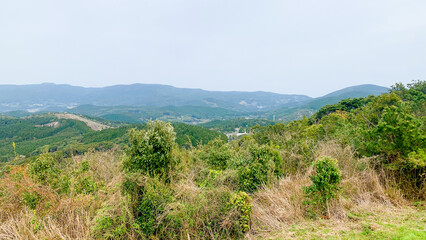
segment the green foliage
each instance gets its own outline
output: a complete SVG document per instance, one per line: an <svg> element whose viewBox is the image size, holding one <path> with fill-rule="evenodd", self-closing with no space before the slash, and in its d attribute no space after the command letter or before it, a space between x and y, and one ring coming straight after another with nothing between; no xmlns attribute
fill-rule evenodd
<svg viewBox="0 0 426 240"><path fill-rule="evenodd" d="M246 164L238 168L237 172L239 179L239 186L241 190L251 193L256 191L263 183L267 183L268 181L268 169L258 162L253 162L255 163Z"/></svg>
<svg viewBox="0 0 426 240"><path fill-rule="evenodd" d="M128 172L140 172L144 174L155 175L167 175L173 164L172 150L174 146L175 136L176 135L170 123L168 123L157 121L152 121L147 123L147 130L140 130L132 129L129 133L129 137L130 147L126 150L127 156L123 163L124 169Z"/></svg>
<svg viewBox="0 0 426 240"><path fill-rule="evenodd" d="M125 240L130 238L129 233L136 230L132 229L138 224L133 224L133 219L125 209L117 216L110 214L110 210L111 211L115 210L113 206L106 206L99 211L99 215L96 220L96 224L92 227L92 234L94 239ZM119 207L125 207L124 205Z"/></svg>
<svg viewBox="0 0 426 240"><path fill-rule="evenodd" d="M406 86L400 83L398 83L393 86L392 87L391 92L396 94L403 100L410 103L411 107L412 108L414 113L419 116L425 116L426 110L426 81L422 81L416 80L418 81L414 81Z"/></svg>
<svg viewBox="0 0 426 240"><path fill-rule="evenodd" d="M94 180L92 176L79 176L74 186L74 189L77 194L90 194L95 193L98 189L99 188L98 183Z"/></svg>
<svg viewBox="0 0 426 240"><path fill-rule="evenodd" d="M230 161L233 157L233 153L229 146L226 142L221 139L215 139L204 146L202 150L200 151L199 156L202 160L206 161L210 166L218 170L223 170L227 168L228 166L228 161Z"/></svg>
<svg viewBox="0 0 426 240"><path fill-rule="evenodd" d="M421 132L423 122L412 114L410 114L410 110L408 106L403 103L383 108L383 113L377 125L378 148L391 159L395 159L397 157L407 157L409 153L414 151L419 148L426 147L426 136L422 130Z"/></svg>
<svg viewBox="0 0 426 240"><path fill-rule="evenodd" d="M312 185L303 188L305 195L306 199L304 203L312 207L319 208L322 214L329 214L328 205L328 201L336 196L339 190L339 186L342 177L337 165L337 160L329 157L324 157L314 162L314 167L315 173L310 178L312 182ZM314 211L310 210L314 213Z"/></svg>
<svg viewBox="0 0 426 240"><path fill-rule="evenodd" d="M22 200L23 204L30 208L31 210L35 210L41 199L41 197L37 192L33 191L25 191L22 196Z"/></svg>
<svg viewBox="0 0 426 240"><path fill-rule="evenodd" d="M181 123L173 123L172 125L176 134L176 143L180 146L188 147L192 146L196 146L206 144L213 140L218 139L222 139L220 140L226 141L227 139L226 135L216 131L209 130L199 126L189 125Z"/></svg>
<svg viewBox="0 0 426 240"><path fill-rule="evenodd" d="M205 123L200 124L200 127L201 126L208 129L214 129L214 130L226 133L235 132L235 129L238 128L240 133L245 131L245 132L249 133L250 132L252 127L257 126L267 126L276 124L272 121L267 120L263 119L256 119L236 118L238 119L222 120L215 120Z"/></svg>
<svg viewBox="0 0 426 240"><path fill-rule="evenodd" d="M318 110L310 119L311 122L316 122L323 118L325 116L337 111L344 111L349 112L353 110L358 109L364 106L368 103L372 101L373 97L369 97L365 98L360 98L346 99L342 100L336 104L331 105L327 105Z"/></svg>
<svg viewBox="0 0 426 240"><path fill-rule="evenodd" d="M268 165L271 170L273 169L274 174L277 176L282 176L283 172L282 159L280 155L278 146L276 146L271 143L270 145L263 145L259 146L255 145L251 146L249 150L251 154L252 158L252 160L258 162L262 165L267 167Z"/></svg>
<svg viewBox="0 0 426 240"><path fill-rule="evenodd" d="M230 204L231 208L236 210L239 211L240 215L238 221L238 225L241 229L242 233L247 232L250 230L250 216L252 208L251 202L251 198L249 197L247 193L243 192L233 193L230 200Z"/></svg>
<svg viewBox="0 0 426 240"><path fill-rule="evenodd" d="M249 154L248 158L240 158L235 160L233 164L236 168L239 181L240 190L251 193L256 191L262 184L267 184L283 174L282 159L278 151L275 146L271 145L259 145L255 143L250 143L248 147Z"/></svg>
<svg viewBox="0 0 426 240"><path fill-rule="evenodd" d="M29 171L30 175L39 181L43 183L51 183L53 179L57 177L59 169L57 168L56 163L56 159L52 156L53 155L48 153L44 153L35 158L29 165Z"/></svg>
<svg viewBox="0 0 426 240"><path fill-rule="evenodd" d="M158 217L165 212L164 211L166 205L173 200L172 191L170 187L159 178L155 177L143 176L138 173L127 175L127 178L123 184L124 193L130 197L132 212L136 223L141 232L147 237L158 234L162 227L158 222Z"/></svg>
<svg viewBox="0 0 426 240"><path fill-rule="evenodd" d="M408 155L408 160L413 166L413 168L425 168L426 166L426 150L423 148L421 148L416 151L412 152Z"/></svg>
<svg viewBox="0 0 426 240"><path fill-rule="evenodd" d="M101 151L111 149L118 145L120 148L127 144L127 135L128 131L133 128L142 129L147 126L141 124L125 125L114 128L105 129L101 131L94 131L88 127L82 122L76 120L64 119L58 119L52 114L42 114L40 115L33 115L28 118L13 118L0 116L0 162L4 162L23 155L28 157L37 155L44 152L46 145L50 152L62 151L63 157L69 157L73 155L80 155L92 150ZM176 134L176 142L181 146L196 146L206 144L217 137L227 141L226 135L197 126L182 124L173 124ZM50 127L45 125L54 122L59 122L58 127ZM13 147L13 142L16 142L16 148ZM108 121L103 123L111 125Z"/></svg>
<svg viewBox="0 0 426 240"><path fill-rule="evenodd" d="M304 118L305 119L290 122L287 124L276 124L272 126L268 126L267 128L258 128L253 136L257 143L262 145L271 144L271 143L275 146L279 147L281 153L290 154L294 157L297 156L297 161L289 162L285 162L285 169L281 167L283 173L293 173L299 170L307 168L311 163L314 156L315 150L319 142L325 139L326 136L326 132L324 128L321 124L315 124L311 125L308 119Z"/></svg>
<svg viewBox="0 0 426 240"><path fill-rule="evenodd" d="M173 166L173 159L172 152L175 142L175 133L170 123L155 121L147 122L147 130L138 130L134 129L129 132L130 147L126 150L126 157L123 163L123 167L127 173L127 178L123 184L124 191L131 197L133 215L140 229L145 236L157 235L160 228L157 223L157 217L163 213L165 205L169 202L172 197L170 188L162 179L167 178L170 170ZM160 178L155 177L160 175Z"/></svg>
<svg viewBox="0 0 426 240"><path fill-rule="evenodd" d="M142 195L137 203L136 210L135 219L143 233L148 236L153 235L158 233L162 226L158 226L157 219L160 215L164 213L165 208L166 204L173 200L171 189L169 187L157 180L149 179L144 187Z"/></svg>

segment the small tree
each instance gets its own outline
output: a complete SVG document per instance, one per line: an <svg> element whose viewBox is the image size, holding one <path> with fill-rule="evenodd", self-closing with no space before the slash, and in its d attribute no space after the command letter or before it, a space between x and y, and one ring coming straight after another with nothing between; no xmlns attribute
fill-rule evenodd
<svg viewBox="0 0 426 240"><path fill-rule="evenodd" d="M146 130L140 130L132 129L129 133L129 138L130 146L127 150L127 156L123 163L124 169L128 172L137 172L150 175L166 175L171 167L172 163L172 150L175 143L175 137L176 135L173 128L170 123L167 123L159 121L151 121L147 123Z"/></svg>
<svg viewBox="0 0 426 240"><path fill-rule="evenodd" d="M123 168L126 173L123 185L124 194L129 194L134 218L138 227L146 238L152 235L156 235L159 228L157 218L163 213L165 205L170 201L172 190L168 184L170 169L173 169L173 158L172 153L175 142L175 133L171 124L160 121L149 121L145 130L139 130L133 129L129 131L129 139L130 145L126 152L126 157L123 162Z"/></svg>
<svg viewBox="0 0 426 240"><path fill-rule="evenodd" d="M303 187L306 199L304 202L304 204L314 207L329 216L329 200L334 198L337 194L339 190L339 185L341 181L341 174L338 168L337 164L337 160L329 157L324 157L314 162L315 175L310 176L313 185ZM311 213L315 214L311 207Z"/></svg>

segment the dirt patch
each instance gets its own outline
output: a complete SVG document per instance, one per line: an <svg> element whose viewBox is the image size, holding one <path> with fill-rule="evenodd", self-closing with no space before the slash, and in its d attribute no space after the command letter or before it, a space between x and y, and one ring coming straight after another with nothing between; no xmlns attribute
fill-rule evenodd
<svg viewBox="0 0 426 240"><path fill-rule="evenodd" d="M60 125L60 123L56 121L54 122L53 122L41 125L35 125L35 127L49 127L58 128Z"/></svg>
<svg viewBox="0 0 426 240"><path fill-rule="evenodd" d="M60 119L71 119L81 121L83 122L89 127L93 130L97 131L109 128L111 127L105 125L88 119L72 114L54 114Z"/></svg>

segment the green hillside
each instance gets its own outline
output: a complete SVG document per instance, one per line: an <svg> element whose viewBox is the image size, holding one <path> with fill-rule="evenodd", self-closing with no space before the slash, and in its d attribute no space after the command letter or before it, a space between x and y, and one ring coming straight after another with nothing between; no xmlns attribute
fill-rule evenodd
<svg viewBox="0 0 426 240"><path fill-rule="evenodd" d="M225 133L235 132L237 128L238 130L239 128L239 132L250 132L251 128L255 126L267 126L275 124L273 123L275 122L263 119L254 119L236 118L238 119L224 120L215 120L205 123L199 124L198 126L218 131Z"/></svg>
<svg viewBox="0 0 426 240"><path fill-rule="evenodd" d="M152 120L157 120L188 123L198 123L216 119L227 119L234 118L248 114L225 109L223 108L219 108L195 106L176 106L154 107L149 107L113 106L103 106L83 105L67 111L74 113L99 117L110 121L114 121L132 123L143 123Z"/></svg>
<svg viewBox="0 0 426 240"><path fill-rule="evenodd" d="M425 239L426 161L426 85L423 80L405 86L398 83L389 93L362 98L344 99L335 104L324 106L311 117L284 123L275 123L254 119L241 119L211 122L202 125L223 130L237 126L264 125L252 128L252 133L228 142L223 134L199 126L155 121L94 131L82 121L57 118L55 114L34 115L26 118L1 117L0 132L1 146L9 146L1 156L12 161L0 163L0 239L49 239L290 239ZM14 157L14 145L17 153Z"/></svg>
<svg viewBox="0 0 426 240"><path fill-rule="evenodd" d="M15 143L17 155L30 156L38 154L47 149L50 151L61 151L68 156L72 154L82 154L90 149L101 150L109 149L116 145L127 145L126 135L129 129L133 128L144 129L144 124L121 125L121 127L105 129L101 131L95 131L90 128L84 123L80 121L68 119L59 119L53 114L42 114L24 118L0 116L0 161L7 161L15 156L13 145ZM189 140L194 147L200 144L205 144L218 137L227 140L225 135L215 131L211 131L201 127L175 123L173 126L177 134L176 141L180 146L188 146ZM45 125L54 122L58 122L58 127L51 127Z"/></svg>
<svg viewBox="0 0 426 240"><path fill-rule="evenodd" d="M344 99L355 98L361 98L366 97L372 95L376 96L389 91L389 88L379 86L370 84L361 85L345 88L328 94L324 96L310 100L297 107L285 107L275 110L271 111L263 116L269 119L273 119L274 114L276 119L280 119L283 121L289 121L297 119L300 119L304 116L309 117L321 108L327 105L335 104Z"/></svg>
<svg viewBox="0 0 426 240"><path fill-rule="evenodd" d="M172 86L155 84L142 84L120 85L98 88L88 88L66 85L62 85L47 83L42 84L24 85L0 85L0 112L31 109L35 111L64 111L71 107L83 105L122 106L136 106L153 107L176 106L191 106L218 107L231 110L244 111L255 111L261 109L270 109L285 105L290 105L310 99L310 97L302 95L297 95L281 94L266 92L240 92L236 91L232 92L208 91L199 89L177 88Z"/></svg>

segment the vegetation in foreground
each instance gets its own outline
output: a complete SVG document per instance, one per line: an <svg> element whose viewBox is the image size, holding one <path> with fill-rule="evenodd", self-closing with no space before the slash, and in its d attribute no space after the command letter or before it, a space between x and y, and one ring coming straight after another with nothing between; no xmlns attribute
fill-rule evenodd
<svg viewBox="0 0 426 240"><path fill-rule="evenodd" d="M311 118L254 129L252 134L228 143L218 138L205 145L180 147L176 143L176 133L170 124L157 121L149 122L145 128L128 132L129 143L125 150L91 151L83 155L68 157L59 152L43 153L20 164L9 164L2 167L0 182L0 239L219 239L309 238L400 239L424 239L426 235L424 200L426 196L425 176L426 160L425 108L426 86L423 80L407 86L396 84L390 93L375 97L347 100L323 108Z"/></svg>

